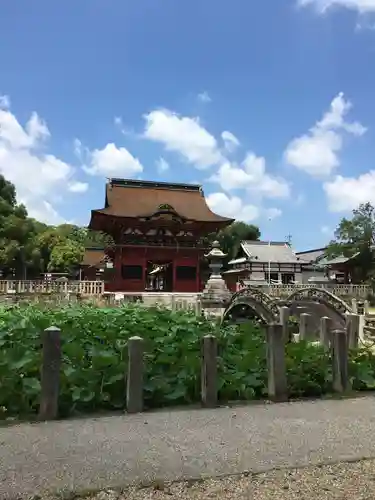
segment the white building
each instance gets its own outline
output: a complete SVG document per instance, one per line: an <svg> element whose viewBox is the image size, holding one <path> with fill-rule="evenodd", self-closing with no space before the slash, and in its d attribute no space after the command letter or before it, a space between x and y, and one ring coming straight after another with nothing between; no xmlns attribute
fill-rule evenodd
<svg viewBox="0 0 375 500"><path fill-rule="evenodd" d="M302 279L302 284L309 284L318 283L326 281L329 281L325 267L319 264L325 258L325 252L327 247L300 252L296 252L296 256L298 256L304 262L303 266Z"/></svg>
<svg viewBox="0 0 375 500"><path fill-rule="evenodd" d="M303 266L308 263L297 255L288 243L284 242L244 241L242 241L237 257L229 262L230 269L223 273L230 289L235 291L237 282L241 280L248 284L266 284L270 282L273 284L283 284L302 283L302 278Z"/></svg>

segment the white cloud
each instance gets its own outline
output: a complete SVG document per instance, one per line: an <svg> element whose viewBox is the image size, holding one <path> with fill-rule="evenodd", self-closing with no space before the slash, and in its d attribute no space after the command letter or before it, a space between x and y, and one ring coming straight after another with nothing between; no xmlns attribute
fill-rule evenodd
<svg viewBox="0 0 375 500"><path fill-rule="evenodd" d="M58 213L58 212L52 205L52 204L45 200L41 200L38 205L31 205L28 210L29 216L39 221L48 223L53 225L57 225L65 223L68 223L68 221Z"/></svg>
<svg viewBox="0 0 375 500"><path fill-rule="evenodd" d="M343 7L349 9L358 11L361 14L375 12L375 0L297 0L298 4L303 7L308 6L312 6L316 8L319 13L325 13L329 9L333 7Z"/></svg>
<svg viewBox="0 0 375 500"><path fill-rule="evenodd" d="M219 183L223 190L228 191L239 189L248 189L249 191L256 192L257 195L272 198L287 198L291 192L288 184L284 179L270 175L266 171L266 163L264 157L258 157L252 153L248 153L241 166L227 162L223 163L215 174L209 180Z"/></svg>
<svg viewBox="0 0 375 500"><path fill-rule="evenodd" d="M76 184L74 179L75 169L71 165L51 154L42 153L41 148L45 146L44 141L50 137L50 132L46 124L36 113L32 114L26 125L22 126L9 109L0 109L0 173L15 185L19 201L25 204L30 215L40 220L54 224L60 223L64 220L57 212L54 205L64 193L69 191L69 186Z"/></svg>
<svg viewBox="0 0 375 500"><path fill-rule="evenodd" d="M132 154L124 147L118 147L113 143L109 143L102 149L96 149L90 152L89 153L90 161L88 166L84 167L84 169L88 174L109 177L117 177L115 176L131 177L142 172L143 171L143 167L138 159L132 156Z"/></svg>
<svg viewBox="0 0 375 500"><path fill-rule="evenodd" d="M79 139L76 138L73 143L74 153L77 158L82 161L83 155L83 151L84 149L82 143Z"/></svg>
<svg viewBox="0 0 375 500"><path fill-rule="evenodd" d="M333 234L333 230L328 226L324 225L321 228L321 230L322 234L327 235L331 235Z"/></svg>
<svg viewBox="0 0 375 500"><path fill-rule="evenodd" d="M10 108L11 103L8 95L0 95L0 109L6 109Z"/></svg>
<svg viewBox="0 0 375 500"><path fill-rule="evenodd" d="M214 165L218 163L222 160L222 156L218 148L217 142L214 136L207 131L200 123L199 118L184 117L167 110L155 110L145 116L146 123L144 135L147 139L163 144L166 150L179 153L185 160L198 168L206 168Z"/></svg>
<svg viewBox="0 0 375 500"><path fill-rule="evenodd" d="M227 194L220 192L210 194L206 198L207 204L215 213L242 221L249 222L254 220L259 217L260 211L258 207L250 204L244 204L240 198L236 196L228 196Z"/></svg>
<svg viewBox="0 0 375 500"><path fill-rule="evenodd" d="M329 210L333 212L341 212L350 211L358 207L359 204L369 202L375 205L375 170L373 170L361 175L357 178L351 177L336 176L332 181L325 183L323 187L327 197Z"/></svg>
<svg viewBox="0 0 375 500"><path fill-rule="evenodd" d="M208 103L212 102L212 100L207 91L203 91L205 92L199 93L197 97L200 102L204 103Z"/></svg>
<svg viewBox="0 0 375 500"><path fill-rule="evenodd" d="M162 157L160 157L156 162L156 164L157 170L159 174L162 174L169 170L170 166L168 162Z"/></svg>
<svg viewBox="0 0 375 500"><path fill-rule="evenodd" d="M270 208L265 210L266 214L266 215L269 220L273 220L281 216L282 215L282 211L280 209L276 208Z"/></svg>
<svg viewBox="0 0 375 500"><path fill-rule="evenodd" d="M230 132L228 131L223 131L221 135L222 139L224 143L224 147L228 153L232 153L234 151L239 147L240 143L236 136Z"/></svg>
<svg viewBox="0 0 375 500"><path fill-rule="evenodd" d="M317 122L315 126L310 129L309 133L292 140L289 144L284 154L285 160L291 165L313 176L319 176L330 175L333 171L340 163L338 155L342 148L343 144L343 132L357 136L361 136L366 132L366 128L362 126L359 122L346 122L345 118L352 107L350 101L345 100L343 93L339 93L331 103L329 111L325 113L321 121Z"/></svg>
<svg viewBox="0 0 375 500"><path fill-rule="evenodd" d="M30 149L41 146L41 141L49 137L50 133L45 123L39 117L36 113L33 113L24 128L22 127L15 116L8 110L4 109L0 109L0 138L2 142L12 149Z"/></svg>
<svg viewBox="0 0 375 500"><path fill-rule="evenodd" d="M88 184L83 182L76 181L71 183L70 183L68 187L69 191L75 193L82 193L87 191L88 189Z"/></svg>

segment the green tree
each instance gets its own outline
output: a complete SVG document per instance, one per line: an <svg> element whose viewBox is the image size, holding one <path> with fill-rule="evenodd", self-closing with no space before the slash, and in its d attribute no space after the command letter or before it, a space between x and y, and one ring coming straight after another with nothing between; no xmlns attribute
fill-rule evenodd
<svg viewBox="0 0 375 500"><path fill-rule="evenodd" d="M36 222L29 218L25 206L17 204L15 186L0 174L0 266L3 276L14 275L18 278L26 278L27 270L38 268L40 261L40 256L33 243L37 231Z"/></svg>
<svg viewBox="0 0 375 500"><path fill-rule="evenodd" d="M252 241L259 240L261 234L258 227L241 221L236 221L225 228L218 233L212 233L207 238L207 246L211 246L214 240L219 241L220 247L223 252L228 255L223 263L225 269L228 265L228 262L236 257L240 248L241 241L246 241L244 240ZM203 264L203 269L207 270L208 263L204 259Z"/></svg>
<svg viewBox="0 0 375 500"><path fill-rule="evenodd" d="M249 240L252 241L259 240L260 236L260 231L258 227L241 221L235 221L235 222L223 229L217 236L220 245L223 252L228 254L228 260L234 259L238 253L240 247L241 241Z"/></svg>
<svg viewBox="0 0 375 500"><path fill-rule="evenodd" d="M326 253L328 257L334 257L342 255L346 257L351 257L356 256L353 260L352 279L356 282L362 282L375 278L375 263L374 259L375 239L375 208L370 203L360 204L357 209L353 210L351 219L343 218L340 222L335 232L335 239L331 241L327 249Z"/></svg>
<svg viewBox="0 0 375 500"><path fill-rule="evenodd" d="M72 274L76 271L83 258L84 252L84 246L73 240L67 238L60 242L53 247L48 265L48 271L67 273Z"/></svg>

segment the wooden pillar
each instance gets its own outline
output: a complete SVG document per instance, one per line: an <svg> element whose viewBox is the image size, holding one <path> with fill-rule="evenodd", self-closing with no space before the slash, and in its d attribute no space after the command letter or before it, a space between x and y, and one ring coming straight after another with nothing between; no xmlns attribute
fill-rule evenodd
<svg viewBox="0 0 375 500"><path fill-rule="evenodd" d="M173 272L173 279L172 288L172 292L176 292L176 274L177 260L176 255L174 255L172 260Z"/></svg>
<svg viewBox="0 0 375 500"><path fill-rule="evenodd" d="M111 286L112 291L118 290L120 288L121 290L122 280L122 276L121 272L122 266L122 247L121 247L117 245L115 247L114 268L114 274Z"/></svg>
<svg viewBox="0 0 375 500"><path fill-rule="evenodd" d="M200 291L200 256L198 252L197 256L196 265L196 293L199 293Z"/></svg>
<svg viewBox="0 0 375 500"><path fill-rule="evenodd" d="M146 257L142 260L143 278L143 292L146 288L147 282L147 259Z"/></svg>

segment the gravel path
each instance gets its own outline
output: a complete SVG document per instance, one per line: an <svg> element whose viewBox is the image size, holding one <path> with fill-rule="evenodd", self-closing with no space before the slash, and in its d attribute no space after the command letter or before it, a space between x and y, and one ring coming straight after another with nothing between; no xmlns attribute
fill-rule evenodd
<svg viewBox="0 0 375 500"><path fill-rule="evenodd" d="M146 500L150 499L159 500L205 500L209 499L230 500L247 500L251 499L264 500L374 500L375 482L375 460L369 460L356 463L343 463L330 466L323 466L286 470L278 470L252 476L229 477L224 479L213 479L193 484L185 482L174 484L157 484L152 487L143 489L129 488L122 492L103 491L90 497L86 500Z"/></svg>
<svg viewBox="0 0 375 500"><path fill-rule="evenodd" d="M256 405L238 408L224 408L213 410L166 411L129 416L108 417L37 424L24 424L0 429L0 496L2 500L26 497L33 494L45 495L50 492L124 487L129 484L206 477L245 472L262 472L279 467L298 467L306 465L375 457L375 397L367 397L350 400L342 400Z"/></svg>

